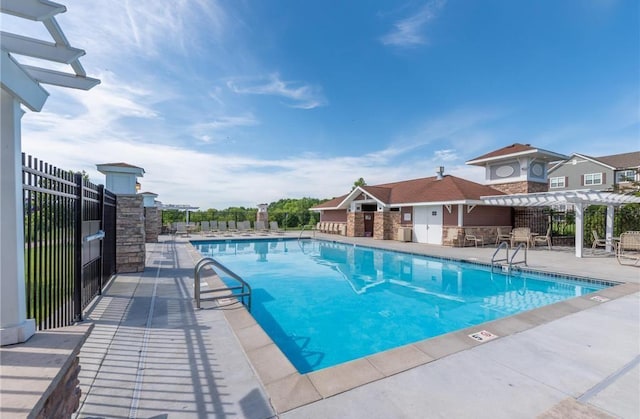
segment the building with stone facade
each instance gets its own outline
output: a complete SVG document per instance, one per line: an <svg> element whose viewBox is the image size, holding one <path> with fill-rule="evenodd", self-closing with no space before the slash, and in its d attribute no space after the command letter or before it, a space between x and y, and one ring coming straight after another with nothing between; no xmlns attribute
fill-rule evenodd
<svg viewBox="0 0 640 419"><path fill-rule="evenodd" d="M351 192L318 205L310 209L321 213L320 222L344 225L343 231L350 237L370 237L383 240L397 239L430 244L461 246L467 245L465 237L468 233L484 237L485 244L495 241L498 227L509 232L514 224L512 207L486 205L481 197L525 193L544 192L548 190L547 169L550 162L567 157L560 154L523 144L516 143L491 152L471 160L467 164L485 167L485 183L481 184L458 177L444 174L444 168L440 167L436 176L384 184L356 187ZM411 231L410 236L406 234L406 229Z"/></svg>

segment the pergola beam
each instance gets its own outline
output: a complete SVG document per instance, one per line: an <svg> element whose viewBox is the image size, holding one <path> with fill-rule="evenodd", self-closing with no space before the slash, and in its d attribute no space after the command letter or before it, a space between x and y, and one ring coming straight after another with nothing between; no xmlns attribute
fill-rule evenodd
<svg viewBox="0 0 640 419"><path fill-rule="evenodd" d="M1 51L0 72L2 75L0 82L2 89L7 91L29 109L37 112L41 110L50 94L43 88L5 51Z"/></svg>
<svg viewBox="0 0 640 419"><path fill-rule="evenodd" d="M65 45L61 45L44 41L41 40L0 31L0 45L3 50L13 53L60 63L69 64L80 57L85 55L85 51Z"/></svg>
<svg viewBox="0 0 640 419"><path fill-rule="evenodd" d="M92 78L66 73L24 65L21 65L32 78L41 83L84 90L88 90L100 83L100 80Z"/></svg>
<svg viewBox="0 0 640 419"><path fill-rule="evenodd" d="M49 19L58 14L66 11L66 7L56 3L45 0L3 0L0 4L0 12L35 21L41 21Z"/></svg>

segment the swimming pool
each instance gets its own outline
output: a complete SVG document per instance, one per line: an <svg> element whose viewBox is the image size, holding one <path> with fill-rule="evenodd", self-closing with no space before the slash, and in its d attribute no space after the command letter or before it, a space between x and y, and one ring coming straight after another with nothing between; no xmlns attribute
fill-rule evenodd
<svg viewBox="0 0 640 419"><path fill-rule="evenodd" d="M238 240L192 242L202 255L215 258L250 283L253 289L252 315L300 373L315 371L396 347L408 344L599 290L607 285L523 272L510 276L494 273L486 266L320 240Z"/></svg>

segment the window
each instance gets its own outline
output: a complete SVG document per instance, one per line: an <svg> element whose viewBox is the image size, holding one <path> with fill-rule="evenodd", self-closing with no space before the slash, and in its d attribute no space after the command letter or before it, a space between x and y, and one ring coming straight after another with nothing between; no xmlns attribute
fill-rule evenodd
<svg viewBox="0 0 640 419"><path fill-rule="evenodd" d="M636 172L635 170L622 170L624 171L620 171L616 172L616 183L629 182L631 182L635 180Z"/></svg>
<svg viewBox="0 0 640 419"><path fill-rule="evenodd" d="M602 183L602 173L593 173L591 174L585 174L584 177L584 185L601 185Z"/></svg>
<svg viewBox="0 0 640 419"><path fill-rule="evenodd" d="M564 176L560 177L554 177L550 178L550 188L564 188L566 185Z"/></svg>

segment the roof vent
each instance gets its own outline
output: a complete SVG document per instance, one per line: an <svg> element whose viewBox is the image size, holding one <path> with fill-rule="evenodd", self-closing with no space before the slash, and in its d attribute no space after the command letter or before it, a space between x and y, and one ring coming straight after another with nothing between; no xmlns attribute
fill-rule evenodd
<svg viewBox="0 0 640 419"><path fill-rule="evenodd" d="M444 166L439 166L436 170L436 179L438 180L442 180L444 175Z"/></svg>

